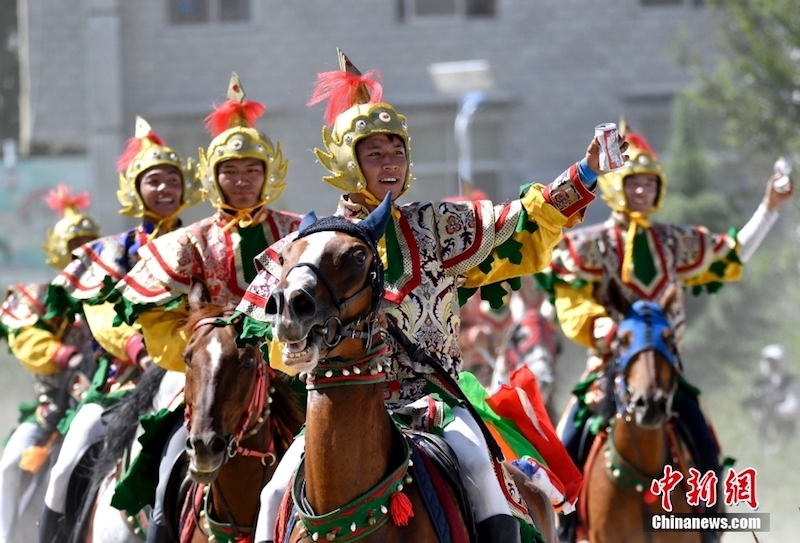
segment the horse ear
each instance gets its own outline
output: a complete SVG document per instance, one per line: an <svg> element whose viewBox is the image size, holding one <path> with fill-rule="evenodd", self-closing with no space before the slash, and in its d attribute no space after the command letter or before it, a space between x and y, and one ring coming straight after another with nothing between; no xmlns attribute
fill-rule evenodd
<svg viewBox="0 0 800 543"><path fill-rule="evenodd" d="M659 299L658 303L661 308L666 311L676 300L678 293L677 286L675 283L671 283L667 289L664 292Z"/></svg>
<svg viewBox="0 0 800 543"><path fill-rule="evenodd" d="M198 310L203 305L211 302L211 297L207 287L203 281L203 280L196 276L193 276L188 295L188 300L190 308L194 311Z"/></svg>
<svg viewBox="0 0 800 543"><path fill-rule="evenodd" d="M298 228L298 231L301 231L315 223L318 219L314 211L312 209L304 216Z"/></svg>
<svg viewBox="0 0 800 543"><path fill-rule="evenodd" d="M359 226L367 231L371 238L376 242L384 235L386 227L391 216L392 198L391 200L392 193L389 191L380 205L365 219L359 223Z"/></svg>

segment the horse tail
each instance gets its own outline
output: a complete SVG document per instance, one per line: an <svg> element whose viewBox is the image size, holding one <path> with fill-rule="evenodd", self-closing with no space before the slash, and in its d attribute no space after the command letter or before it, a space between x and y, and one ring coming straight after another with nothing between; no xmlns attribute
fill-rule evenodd
<svg viewBox="0 0 800 543"><path fill-rule="evenodd" d="M163 376L167 371L153 364L142 375L135 388L104 414L104 421L107 427L105 440L93 468L93 475L88 485L84 500L77 515L75 523L69 539L69 543L82 543L86 541L90 523L100 491L109 476L116 468L117 464L133 441L137 430L140 416L152 409L152 403L159 389Z"/></svg>

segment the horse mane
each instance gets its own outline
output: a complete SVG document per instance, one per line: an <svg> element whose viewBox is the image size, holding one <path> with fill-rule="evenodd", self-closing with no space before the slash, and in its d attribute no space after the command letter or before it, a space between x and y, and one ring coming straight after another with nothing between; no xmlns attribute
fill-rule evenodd
<svg viewBox="0 0 800 543"><path fill-rule="evenodd" d="M273 423L277 430L275 437L276 441L275 446L282 454L288 449L293 439L300 431L305 421L305 417L302 408L305 404L305 397L296 392L289 383L290 377L284 374L275 372L270 380L270 385L274 387L275 391L272 395L271 414L274 418Z"/></svg>
<svg viewBox="0 0 800 543"><path fill-rule="evenodd" d="M192 312L187 318L181 329L190 334L194 331L195 326L204 319L211 318L222 317L234 311L235 307L230 303L224 303L208 302L203 304L200 308Z"/></svg>

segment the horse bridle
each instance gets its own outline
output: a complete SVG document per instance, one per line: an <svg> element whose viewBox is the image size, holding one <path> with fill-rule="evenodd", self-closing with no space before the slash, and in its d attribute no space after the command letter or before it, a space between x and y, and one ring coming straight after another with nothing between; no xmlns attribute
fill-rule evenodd
<svg viewBox="0 0 800 543"><path fill-rule="evenodd" d="M325 346L329 350L337 346L344 338L361 339L365 340L365 350L370 351L375 333L379 326L377 315L383 291L383 273L381 260L374 245L359 237L370 249L372 253L372 262L370 271L366 276L363 285L358 291L344 299L340 299L330 281L318 266L309 262L299 262L295 264L287 271L285 275L296 269L303 268L308 268L325 286L332 299L337 314L328 318L323 325L317 327L313 330L321 336ZM350 320L343 321L341 317L346 308L371 288L371 303L370 310L365 314ZM367 328L361 328L365 323Z"/></svg>
<svg viewBox="0 0 800 543"><path fill-rule="evenodd" d="M271 411L272 395L276 391L272 385L268 386L269 378L275 376L274 372L264 360L260 349L256 348L256 354L254 362L256 363L256 374L253 392L246 412L243 416L239 429L235 435L229 435L226 451L226 461L237 455L259 457L264 466L273 466L277 460L275 452L275 440L273 435L267 451L257 451L240 446L241 442L258 433L269 417ZM209 325L215 327L226 326L233 323L219 317L210 317L199 320L192 329L192 333L202 326ZM191 416L190 406L186 403L185 410L185 421L188 433L191 428L190 424Z"/></svg>

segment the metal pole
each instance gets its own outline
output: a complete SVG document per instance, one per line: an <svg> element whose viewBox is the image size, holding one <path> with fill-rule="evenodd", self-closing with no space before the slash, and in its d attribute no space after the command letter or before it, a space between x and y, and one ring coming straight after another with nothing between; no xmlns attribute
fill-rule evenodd
<svg viewBox="0 0 800 543"><path fill-rule="evenodd" d="M459 112L456 117L455 121L454 130L458 151L458 191L459 195L463 195L463 184L466 183L473 188L473 183L471 167L471 141L469 128L473 115L477 109L485 100L485 93L478 91L474 91L465 94L462 98Z"/></svg>

